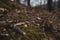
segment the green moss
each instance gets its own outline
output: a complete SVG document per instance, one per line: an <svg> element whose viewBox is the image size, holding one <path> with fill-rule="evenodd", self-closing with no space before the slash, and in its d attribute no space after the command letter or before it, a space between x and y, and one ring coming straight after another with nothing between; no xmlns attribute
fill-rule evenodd
<svg viewBox="0 0 60 40"><path fill-rule="evenodd" d="M24 31L26 32L26 36L23 38L21 39L24 40L41 40L41 38L44 38L43 32L39 29L34 28L31 26L29 26L26 28L23 26L18 27L20 28Z"/></svg>
<svg viewBox="0 0 60 40"><path fill-rule="evenodd" d="M26 21L27 17L25 15L21 14L18 14L14 15L13 19L22 21Z"/></svg>

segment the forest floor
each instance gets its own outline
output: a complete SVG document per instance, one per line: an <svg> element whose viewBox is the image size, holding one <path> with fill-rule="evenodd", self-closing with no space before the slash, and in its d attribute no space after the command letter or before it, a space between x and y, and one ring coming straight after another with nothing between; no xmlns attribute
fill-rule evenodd
<svg viewBox="0 0 60 40"><path fill-rule="evenodd" d="M2 16L4 17L0 17L0 22L2 22L6 21L10 23L10 22L14 22L11 24L15 24L13 25L16 26L25 32L26 34L24 38L21 39L24 40L60 40L60 17L59 19L60 15L60 11L59 10L55 10L51 12L47 12L49 11L47 9L39 8L35 8L29 7L22 5L18 5L16 6L17 8L16 9L9 11L8 12L5 16L5 14L0 14L0 16ZM42 26L45 26L46 23L50 29L51 28L53 32L49 32L45 33L44 28L43 30ZM0 7L0 9L1 9L1 8ZM47 28L47 30L48 30L48 29ZM54 30L53 31L53 29L54 29ZM56 34L56 32L57 32L57 33ZM58 37L58 35L59 35L59 36Z"/></svg>

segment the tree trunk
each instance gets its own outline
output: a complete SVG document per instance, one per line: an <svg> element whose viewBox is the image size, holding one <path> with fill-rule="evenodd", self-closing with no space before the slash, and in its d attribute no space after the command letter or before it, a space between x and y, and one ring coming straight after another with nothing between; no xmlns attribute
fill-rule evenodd
<svg viewBox="0 0 60 40"><path fill-rule="evenodd" d="M20 4L20 0L16 0L17 3Z"/></svg>
<svg viewBox="0 0 60 40"><path fill-rule="evenodd" d="M47 2L47 6L50 13L52 10L52 0L48 0Z"/></svg>
<svg viewBox="0 0 60 40"><path fill-rule="evenodd" d="M58 0L58 8L60 8L60 0Z"/></svg>
<svg viewBox="0 0 60 40"><path fill-rule="evenodd" d="M27 3L29 7L30 5L30 0L27 0Z"/></svg>

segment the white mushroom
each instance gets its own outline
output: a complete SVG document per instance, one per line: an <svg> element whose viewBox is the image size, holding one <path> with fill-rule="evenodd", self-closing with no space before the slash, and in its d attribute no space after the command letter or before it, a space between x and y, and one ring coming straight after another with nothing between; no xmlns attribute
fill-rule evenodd
<svg viewBox="0 0 60 40"><path fill-rule="evenodd" d="M28 27L26 23L24 26L27 27Z"/></svg>
<svg viewBox="0 0 60 40"><path fill-rule="evenodd" d="M23 32L24 35L26 35L26 32Z"/></svg>
<svg viewBox="0 0 60 40"><path fill-rule="evenodd" d="M42 18L38 17L36 18L39 20Z"/></svg>

